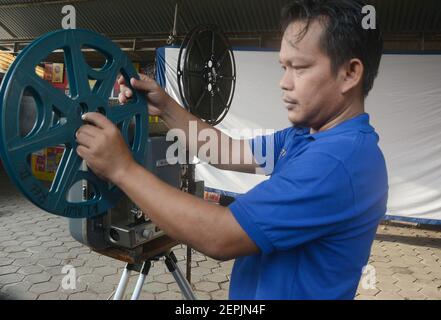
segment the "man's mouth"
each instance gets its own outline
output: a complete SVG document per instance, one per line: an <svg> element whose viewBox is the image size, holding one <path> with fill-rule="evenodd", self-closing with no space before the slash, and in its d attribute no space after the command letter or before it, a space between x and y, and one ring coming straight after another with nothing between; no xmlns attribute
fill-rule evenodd
<svg viewBox="0 0 441 320"><path fill-rule="evenodd" d="M291 111L292 110L298 106L298 102L294 100L284 100L285 105L287 109Z"/></svg>

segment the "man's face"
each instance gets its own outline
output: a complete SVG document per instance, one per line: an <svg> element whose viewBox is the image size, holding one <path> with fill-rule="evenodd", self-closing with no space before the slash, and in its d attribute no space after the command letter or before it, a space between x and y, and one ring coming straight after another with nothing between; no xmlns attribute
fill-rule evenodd
<svg viewBox="0 0 441 320"><path fill-rule="evenodd" d="M315 21L310 24L308 31L304 37L299 41L298 36L306 24L302 22L294 22L287 29L284 34L280 54L280 63L285 72L279 84L283 91L283 97L288 113L289 120L295 125L312 128L318 130L337 115L342 107L341 83L340 76L332 74L330 58L322 51L319 43L323 28L319 22Z"/></svg>

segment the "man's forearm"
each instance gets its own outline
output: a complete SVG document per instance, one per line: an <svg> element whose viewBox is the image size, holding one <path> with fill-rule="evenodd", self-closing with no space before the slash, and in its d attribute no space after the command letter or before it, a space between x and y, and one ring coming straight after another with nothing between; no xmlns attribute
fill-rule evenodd
<svg viewBox="0 0 441 320"><path fill-rule="evenodd" d="M231 214L227 208L221 207L207 202L194 196L187 194L168 185L140 166L133 163L119 179L116 183L122 190L128 196L145 212L152 221L168 235L174 239L189 245L197 250L206 254L212 257L218 257L220 249L223 246L219 242L222 238L221 231L230 228L225 218L227 214Z"/></svg>
<svg viewBox="0 0 441 320"><path fill-rule="evenodd" d="M189 156L196 156L202 160L211 164L220 169L225 170L236 171L250 173L254 173L257 166L249 149L248 142L244 140L236 140L210 125L202 121L183 108L174 100L170 98L170 103L165 107L161 117L170 129L180 129L185 133L186 139L186 150L196 153ZM217 157L210 154L209 159L205 159L203 154L199 154L200 148L208 142L205 140L199 141L199 134L204 130L209 130L216 136L217 148ZM197 137L190 137L190 122L197 123ZM196 138L197 142L196 146L197 150L190 150L190 139Z"/></svg>
<svg viewBox="0 0 441 320"><path fill-rule="evenodd" d="M227 141L230 143L232 139L224 134L219 130L208 124L204 122L186 110L177 103L172 98L171 101L164 109L163 113L161 117L170 129L178 129L182 130L185 134L186 140L186 147L189 152L195 152L190 156L198 156L198 152L202 146L207 142L205 141L199 141L198 137L201 131L205 130L209 130L216 135L218 144L218 154L220 159L222 151L221 145L221 141ZM197 137L190 137L190 123L196 124L197 132ZM195 138L197 142L196 146L196 150L190 150L190 142L195 142L190 140ZM201 159L202 161L206 161L208 159ZM220 161L216 162L220 164Z"/></svg>

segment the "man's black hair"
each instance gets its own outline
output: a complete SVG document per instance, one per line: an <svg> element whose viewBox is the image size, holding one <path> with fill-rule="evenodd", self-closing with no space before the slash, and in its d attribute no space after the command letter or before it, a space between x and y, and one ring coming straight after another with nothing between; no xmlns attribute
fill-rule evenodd
<svg viewBox="0 0 441 320"><path fill-rule="evenodd" d="M363 87L363 94L366 97L372 88L374 81L377 76L383 49L383 41L377 18L376 29L364 29L362 23L365 16L362 11L364 4L357 0L296 0L282 9L281 29L284 33L290 24L297 21L302 21L306 23L306 27L299 35L299 40L307 33L310 23L314 21L319 21L323 27L323 33L320 42L321 49L327 54L330 59L333 73L336 74L338 68L353 58L358 58L364 64Z"/></svg>

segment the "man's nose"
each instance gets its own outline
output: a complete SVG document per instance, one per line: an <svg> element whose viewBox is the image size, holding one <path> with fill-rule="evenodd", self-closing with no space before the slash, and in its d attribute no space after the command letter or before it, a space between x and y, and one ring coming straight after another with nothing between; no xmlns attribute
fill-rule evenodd
<svg viewBox="0 0 441 320"><path fill-rule="evenodd" d="M292 77L291 78L288 72L284 72L279 84L281 89L284 90L289 91L294 89L294 83Z"/></svg>

